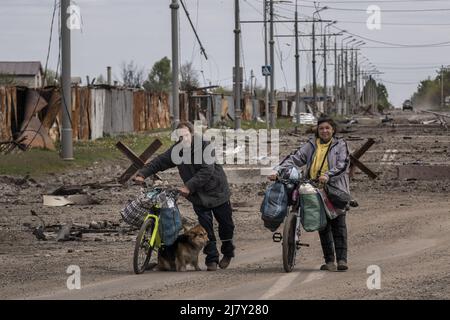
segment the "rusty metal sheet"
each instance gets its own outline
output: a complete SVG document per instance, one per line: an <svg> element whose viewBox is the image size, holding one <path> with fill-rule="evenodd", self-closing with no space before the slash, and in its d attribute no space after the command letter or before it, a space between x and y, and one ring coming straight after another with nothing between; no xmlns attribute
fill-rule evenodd
<svg viewBox="0 0 450 320"><path fill-rule="evenodd" d="M91 100L90 89L86 87L80 89L80 120L79 139L84 141L89 140L90 134L90 130L89 113Z"/></svg>
<svg viewBox="0 0 450 320"><path fill-rule="evenodd" d="M133 123L134 129L136 132L143 131L144 129L142 125L142 120L145 116L145 114L143 108L144 104L145 94L143 91L136 91L134 92L133 93Z"/></svg>
<svg viewBox="0 0 450 320"><path fill-rule="evenodd" d="M56 117L60 111L61 107L61 98L59 90L55 89L54 89L51 94L47 108L47 111L42 122L43 122L43 126L48 129L50 129L55 121Z"/></svg>
<svg viewBox="0 0 450 320"><path fill-rule="evenodd" d="M21 144L25 146L43 148L51 150L55 150L55 146L49 136L47 130L41 124L40 120L36 117L32 117L28 124L22 133L18 140L25 138Z"/></svg>
<svg viewBox="0 0 450 320"><path fill-rule="evenodd" d="M40 111L46 106L47 106L47 102L40 94L37 90L30 89L27 91L26 98L24 116L21 130L23 130L30 118L32 117Z"/></svg>
<svg viewBox="0 0 450 320"><path fill-rule="evenodd" d="M0 87L0 141L8 141L10 140L12 136L11 127L11 114L9 105L7 101L8 89L5 87Z"/></svg>
<svg viewBox="0 0 450 320"><path fill-rule="evenodd" d="M423 165L404 165L397 167L397 178L401 180L415 179L418 180L426 180L430 181L435 180L445 180L450 179L450 166L445 166L439 165L441 166Z"/></svg>

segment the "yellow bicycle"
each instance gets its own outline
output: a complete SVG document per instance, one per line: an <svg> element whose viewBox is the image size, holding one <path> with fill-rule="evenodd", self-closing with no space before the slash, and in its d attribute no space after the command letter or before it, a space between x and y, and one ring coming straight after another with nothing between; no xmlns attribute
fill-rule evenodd
<svg viewBox="0 0 450 320"><path fill-rule="evenodd" d="M160 210L161 208L157 202L151 208L144 220L136 239L133 261L133 266L135 274L140 274L149 268L151 258L154 251L156 251L163 246L159 232ZM180 192L176 189L162 189L160 193L165 192L167 196L171 197L176 200Z"/></svg>

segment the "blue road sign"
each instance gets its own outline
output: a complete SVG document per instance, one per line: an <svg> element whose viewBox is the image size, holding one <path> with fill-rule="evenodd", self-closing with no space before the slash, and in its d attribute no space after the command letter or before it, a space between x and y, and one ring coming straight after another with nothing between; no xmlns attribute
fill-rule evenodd
<svg viewBox="0 0 450 320"><path fill-rule="evenodd" d="M265 76L270 76L271 74L271 66L269 65L266 65L262 66L262 75Z"/></svg>

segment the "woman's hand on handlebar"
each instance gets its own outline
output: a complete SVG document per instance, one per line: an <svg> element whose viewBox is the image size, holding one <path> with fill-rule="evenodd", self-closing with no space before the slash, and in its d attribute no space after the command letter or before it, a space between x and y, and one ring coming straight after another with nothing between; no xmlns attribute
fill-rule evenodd
<svg viewBox="0 0 450 320"><path fill-rule="evenodd" d="M328 182L329 178L327 176L323 175L319 177L318 180L319 183L324 185L325 184Z"/></svg>
<svg viewBox="0 0 450 320"><path fill-rule="evenodd" d="M183 197L185 197L189 196L190 192L190 190L185 186L178 188L178 190Z"/></svg>

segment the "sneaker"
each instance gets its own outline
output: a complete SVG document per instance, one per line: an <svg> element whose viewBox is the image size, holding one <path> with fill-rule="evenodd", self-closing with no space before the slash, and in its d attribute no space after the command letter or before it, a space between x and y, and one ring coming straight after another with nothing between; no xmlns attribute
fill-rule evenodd
<svg viewBox="0 0 450 320"><path fill-rule="evenodd" d="M222 269L226 269L229 265L231 261L232 257L227 256L223 256L223 257L219 263L219 267Z"/></svg>
<svg viewBox="0 0 450 320"><path fill-rule="evenodd" d="M338 260L337 269L339 271L344 271L348 270L348 266L346 261L340 260L339 262Z"/></svg>
<svg viewBox="0 0 450 320"><path fill-rule="evenodd" d="M320 268L320 270L327 271L336 271L336 266L334 262L329 262L325 264L323 264Z"/></svg>
<svg viewBox="0 0 450 320"><path fill-rule="evenodd" d="M219 265L215 262L211 262L206 264L207 268L207 271L216 271L217 269L217 265Z"/></svg>

